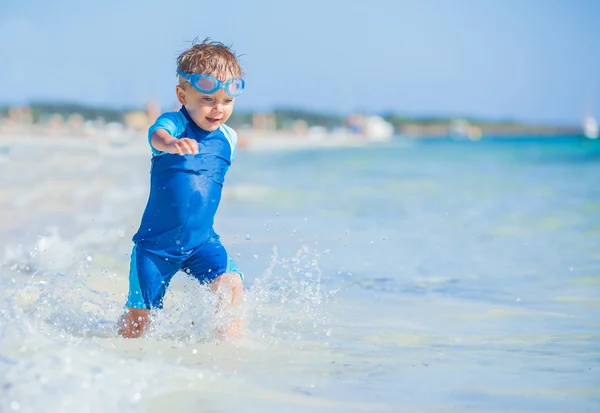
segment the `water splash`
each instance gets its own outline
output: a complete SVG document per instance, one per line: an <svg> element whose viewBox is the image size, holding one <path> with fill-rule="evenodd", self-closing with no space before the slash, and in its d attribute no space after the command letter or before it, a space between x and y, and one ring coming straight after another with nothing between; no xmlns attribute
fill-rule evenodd
<svg viewBox="0 0 600 413"><path fill-rule="evenodd" d="M79 261L68 265L69 271L42 270L43 263L39 245L49 245L49 240L42 238L29 254L21 245L17 255L13 249L7 253L3 262L8 263L0 267L0 280L3 290L1 307L3 312L28 324L29 328L45 334L50 331L74 338L115 336L116 322L124 306L123 294L127 287L125 278L105 270L100 273L92 268L93 261L84 253ZM246 290L239 310L249 334L255 339L275 343L280 340L324 339L331 333L327 307L335 293L323 287L324 278L317 261L324 254L304 246L292 258L281 258L275 246L268 268ZM180 274L165 296L165 308L152 313L153 324L148 336L156 340L171 340L185 342L209 342L216 339L214 332L226 322L215 316L216 297L208 287ZM52 245L69 245L56 236L52 236Z"/></svg>
<svg viewBox="0 0 600 413"><path fill-rule="evenodd" d="M318 264L318 258L323 254L312 250L304 246L291 258L280 258L276 247L274 247L270 262L264 273L256 278L245 290L243 302L238 311L244 320L247 333L256 346L258 341L262 345L275 344L282 340L300 342L307 340L323 340L331 334L330 321L327 308L336 291L324 289L324 278ZM187 342L209 342L217 339L214 332L223 327L226 320L213 316L217 298L206 285L200 285L190 278L185 280L179 288L173 288L165 298L165 309L153 313L153 326L149 335L156 339L172 339Z"/></svg>
<svg viewBox="0 0 600 413"><path fill-rule="evenodd" d="M318 264L318 260L322 253L312 251L305 245L290 259L280 258L276 247L274 247L270 265L262 276L258 277L248 291L247 300L249 315L252 319L254 333L266 337L299 341L313 339L322 339L330 334L330 324L327 308L334 295L334 291L327 291L324 287L323 275Z"/></svg>
<svg viewBox="0 0 600 413"><path fill-rule="evenodd" d="M217 352L215 331L224 321L214 317L216 298L207 286L199 284L190 278L180 277L165 297L165 309L155 312L152 327L147 337L140 340L124 340L116 335L117 320L123 309L123 292L127 286L125 277L93 268L102 257L89 261L86 253L66 271L45 270L36 252L37 245L32 248L33 255L21 246L21 255L6 253L0 273L0 388L7 408L18 407L19 411L73 411L78 406L88 406L90 411L115 411L134 412L143 411L148 399L177 389L165 388L163 378L169 375L173 383L184 382L198 388L212 387L221 374L208 367L198 367L198 360L209 361L211 352ZM303 247L292 258L282 258L275 247L269 267L246 290L241 312L247 321L247 338L232 344L239 348L301 347L311 341L323 342L328 336L331 324L326 307L333 295L324 288L322 274L318 264L319 253Z"/></svg>

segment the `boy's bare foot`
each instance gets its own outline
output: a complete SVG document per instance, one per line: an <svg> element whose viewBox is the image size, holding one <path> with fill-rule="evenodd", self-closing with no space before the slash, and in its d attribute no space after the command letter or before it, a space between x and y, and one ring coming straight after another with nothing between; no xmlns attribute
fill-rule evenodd
<svg viewBox="0 0 600 413"><path fill-rule="evenodd" d="M119 327L118 334L125 338L138 338L142 336L149 326L149 310L133 308L127 308L126 312L119 320Z"/></svg>

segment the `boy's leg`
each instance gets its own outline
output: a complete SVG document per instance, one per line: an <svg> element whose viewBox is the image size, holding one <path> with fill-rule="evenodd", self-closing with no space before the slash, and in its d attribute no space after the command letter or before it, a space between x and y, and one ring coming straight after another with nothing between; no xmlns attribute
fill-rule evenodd
<svg viewBox="0 0 600 413"><path fill-rule="evenodd" d="M236 310L239 310L238 306L241 304L243 296L243 284L240 274L236 272L229 272L219 276L214 280L210 284L212 291L217 294L217 305L215 314L218 319L224 321L223 326L218 329L218 334L222 339L239 337L242 327L242 318L240 314L236 314Z"/></svg>
<svg viewBox="0 0 600 413"><path fill-rule="evenodd" d="M214 240L198 248L181 268L202 283L210 284L211 289L217 294L217 304L215 315L223 327L218 329L219 336L223 338L239 336L242 325L242 318L237 312L242 301L243 295L243 277L217 237Z"/></svg>
<svg viewBox="0 0 600 413"><path fill-rule="evenodd" d="M126 338L139 338L148 330L150 322L149 314L151 308L162 308L162 301L168 285L172 277L178 270L180 264L173 260L168 260L160 256L145 250L138 245L135 245L132 252L129 279L129 291L125 314L120 317L118 334Z"/></svg>

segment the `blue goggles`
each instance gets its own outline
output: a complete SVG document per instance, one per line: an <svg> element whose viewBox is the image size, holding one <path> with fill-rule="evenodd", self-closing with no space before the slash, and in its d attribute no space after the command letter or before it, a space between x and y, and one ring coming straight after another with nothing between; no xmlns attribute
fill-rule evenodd
<svg viewBox="0 0 600 413"><path fill-rule="evenodd" d="M198 91L205 94L213 94L222 87L230 97L237 97L243 92L245 85L244 79L239 78L233 78L223 82L213 76L206 74L190 74L183 72L179 72L178 75L185 79Z"/></svg>

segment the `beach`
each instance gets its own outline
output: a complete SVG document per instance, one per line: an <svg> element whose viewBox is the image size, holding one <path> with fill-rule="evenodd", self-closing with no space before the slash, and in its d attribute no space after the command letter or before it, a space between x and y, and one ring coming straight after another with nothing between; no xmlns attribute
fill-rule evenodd
<svg viewBox="0 0 600 413"><path fill-rule="evenodd" d="M472 411L551 412L600 411L600 187L600 145L575 136L495 138L485 137L478 142L394 137L391 141L375 143L304 145L258 145L240 149L227 177L215 228L244 274L246 334L242 340L219 344L214 334L213 295L182 273L176 275L148 338L130 341L116 336L116 323L126 300L131 236L136 232L148 194L150 151L143 133L124 139L25 138L0 140L0 412L187 412L191 411L332 412L461 412Z"/></svg>

